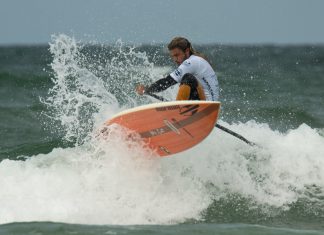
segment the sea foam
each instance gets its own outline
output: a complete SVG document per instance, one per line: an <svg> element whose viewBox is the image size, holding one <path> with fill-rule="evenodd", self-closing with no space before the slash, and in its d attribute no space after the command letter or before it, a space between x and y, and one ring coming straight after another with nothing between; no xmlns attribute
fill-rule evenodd
<svg viewBox="0 0 324 235"><path fill-rule="evenodd" d="M53 55L53 87L43 101L51 111L47 115L56 121L64 134L66 141L74 141L75 146L68 148L55 148L49 153L26 157L25 161L3 160L0 164L0 223L23 221L49 221L90 224L160 224L181 223L189 219L204 220L204 213L212 203L233 194L238 195L251 201L251 205L289 210L290 205L302 198L313 202L316 207L323 207L324 171L324 143L323 130L317 130L305 124L286 132L281 132L272 129L266 124L253 121L230 124L221 119L218 123L241 134L259 146L253 147L216 128L202 143L189 150L167 158L160 158L139 140L134 141L126 138L128 132L117 126L111 127L109 135L98 139L98 131L106 119L126 108L148 102L154 102L150 98L144 99L128 98L132 101L121 102L108 85L112 81L99 76L96 70L112 69L119 72L124 76L131 74L127 86L131 87L137 82L146 82L157 74L162 75L168 68L156 69L147 60L145 54L126 49L120 44L116 46L129 60L118 65L115 59L108 60L102 65L89 67L89 62L81 52L81 48L75 40L65 35L58 35L53 37L50 49ZM162 93L167 98L174 99L175 89ZM132 68L132 73L122 70L125 64ZM113 74L106 70L104 74Z"/></svg>

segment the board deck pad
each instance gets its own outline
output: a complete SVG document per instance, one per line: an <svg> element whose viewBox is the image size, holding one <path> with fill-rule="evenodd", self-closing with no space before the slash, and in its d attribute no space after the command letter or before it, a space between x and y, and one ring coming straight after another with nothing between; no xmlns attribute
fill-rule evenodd
<svg viewBox="0 0 324 235"><path fill-rule="evenodd" d="M220 108L220 102L210 101L176 101L172 102L167 102L150 104L126 110L116 115L111 119L105 122L105 125L118 124L138 133L142 139L146 142L151 149L155 151L161 156L166 156L186 150L196 145L208 136L215 126L218 116Z"/></svg>

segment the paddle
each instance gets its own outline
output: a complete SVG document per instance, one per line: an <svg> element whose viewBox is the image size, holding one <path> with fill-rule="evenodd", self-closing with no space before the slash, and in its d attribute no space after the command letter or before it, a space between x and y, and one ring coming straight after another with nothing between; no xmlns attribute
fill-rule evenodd
<svg viewBox="0 0 324 235"><path fill-rule="evenodd" d="M239 134L234 132L235 131L232 131L227 128L216 123L215 127L216 127L227 133L232 135L237 138L238 138L248 144L252 146L256 146L256 144L248 140ZM160 100L161 101L168 101L168 100L161 96L156 95L151 93L144 93L144 94L155 98L156 99Z"/></svg>

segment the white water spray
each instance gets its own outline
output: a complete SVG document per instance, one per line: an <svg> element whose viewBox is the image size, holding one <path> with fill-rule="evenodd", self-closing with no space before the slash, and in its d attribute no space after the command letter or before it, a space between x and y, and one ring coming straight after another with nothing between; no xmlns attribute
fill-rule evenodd
<svg viewBox="0 0 324 235"><path fill-rule="evenodd" d="M284 133L272 130L265 124L250 122L230 125L225 122L219 123L243 135L250 140L258 143L263 148L253 148L216 128L207 139L192 149L168 158L158 158L139 141L131 141L125 138L126 133L114 126L106 140L93 139L93 135L105 119L126 107L131 106L139 102L134 99L120 106L115 95L109 89L107 81L97 75L94 66L84 64L87 59L85 55L80 52L81 48L73 39L65 35L60 35L53 38L50 49L53 54L54 85L44 102L55 111L50 114L66 129L66 139L76 139L79 144L72 148L56 148L52 152L29 157L24 161L3 160L0 164L0 223L24 221L49 221L91 224L164 224L184 222L188 219L203 219L202 214L213 202L230 194L237 194L258 204L287 210L291 204L302 198L317 202L317 206L323 205L324 173L324 138L318 131L304 124L298 128ZM117 59L110 59L106 65L99 68L114 77L117 72L108 72L104 68L134 76L127 82L140 81L155 70L150 63L146 63L145 54L138 55L134 52L118 56L127 64L135 63L139 69L138 58L142 58L142 67L147 69L136 77L136 71L130 66L126 71L119 67ZM132 55L137 59L131 60ZM310 188L317 189L310 192Z"/></svg>

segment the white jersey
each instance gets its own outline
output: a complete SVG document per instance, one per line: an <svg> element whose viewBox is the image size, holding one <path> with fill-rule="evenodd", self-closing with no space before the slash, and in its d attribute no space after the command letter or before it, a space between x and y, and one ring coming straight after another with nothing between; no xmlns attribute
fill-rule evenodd
<svg viewBox="0 0 324 235"><path fill-rule="evenodd" d="M206 98L206 100L217 101L219 98L219 87L217 77L214 70L206 60L201 57L194 55L192 55L187 59L173 72L170 75L173 79L179 83L181 82L182 78L185 74L189 73L196 77L198 81L203 88Z"/></svg>

